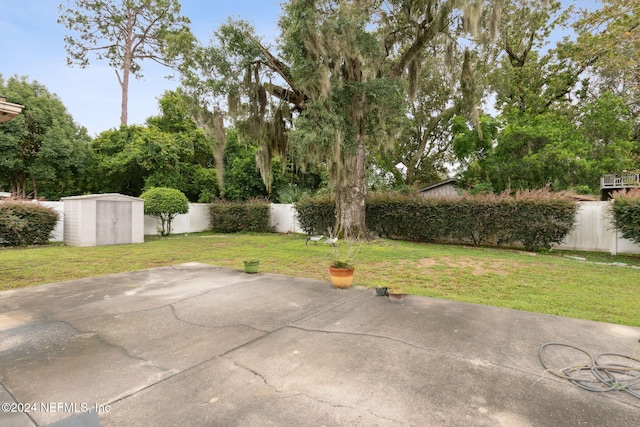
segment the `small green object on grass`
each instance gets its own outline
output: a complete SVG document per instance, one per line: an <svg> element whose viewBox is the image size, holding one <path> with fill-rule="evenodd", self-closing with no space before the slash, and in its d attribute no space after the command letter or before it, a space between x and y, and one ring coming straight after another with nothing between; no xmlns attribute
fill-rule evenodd
<svg viewBox="0 0 640 427"><path fill-rule="evenodd" d="M248 260L244 261L245 271L245 272L249 274L254 274L258 272L259 264L260 260Z"/></svg>

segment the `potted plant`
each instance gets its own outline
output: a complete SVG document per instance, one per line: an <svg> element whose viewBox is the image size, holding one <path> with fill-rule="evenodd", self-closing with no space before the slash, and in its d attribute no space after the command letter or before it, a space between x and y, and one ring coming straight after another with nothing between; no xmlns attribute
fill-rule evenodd
<svg viewBox="0 0 640 427"><path fill-rule="evenodd" d="M405 294L401 287L395 286L391 287L390 286L387 290L389 299L391 302L401 302L403 299Z"/></svg>
<svg viewBox="0 0 640 427"><path fill-rule="evenodd" d="M344 289L350 287L353 279L355 260L359 252L361 243L358 238L346 238L343 242L333 241L331 253L331 262L329 268L329 272L332 284L336 288L340 288Z"/></svg>
<svg viewBox="0 0 640 427"><path fill-rule="evenodd" d="M244 262L245 272L249 274L254 274L258 272L258 269L260 260L258 259L255 259L251 260L245 260Z"/></svg>
<svg viewBox="0 0 640 427"><path fill-rule="evenodd" d="M376 295L379 296L387 296L388 294L388 287L384 286L377 286L375 287Z"/></svg>

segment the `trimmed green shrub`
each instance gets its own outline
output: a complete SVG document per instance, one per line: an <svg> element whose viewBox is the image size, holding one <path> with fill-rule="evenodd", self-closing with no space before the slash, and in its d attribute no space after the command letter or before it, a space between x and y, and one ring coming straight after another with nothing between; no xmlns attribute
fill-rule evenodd
<svg viewBox="0 0 640 427"><path fill-rule="evenodd" d="M58 213L53 209L34 202L21 200L9 200L0 203L0 244L6 246L13 246L43 244L47 243L58 221L59 217Z"/></svg>
<svg viewBox="0 0 640 427"><path fill-rule="evenodd" d="M297 212L297 219L302 229L309 234L327 234L329 229L333 229L335 225L335 201L333 197L329 195L323 195L314 197L304 197L294 204Z"/></svg>
<svg viewBox="0 0 640 427"><path fill-rule="evenodd" d="M154 187L142 193L139 197L144 200L144 214L158 218L161 222L161 226L158 230L162 236L171 235L171 224L176 215L189 213L189 203L187 197L179 190L171 188L161 187Z"/></svg>
<svg viewBox="0 0 640 427"><path fill-rule="evenodd" d="M378 236L401 240L426 241L440 241L449 240L469 242L477 246L495 238L498 243L521 244L528 250L548 248L554 243L560 243L573 227L577 205L573 200L562 194L543 191L520 192L516 196L487 194L457 198L425 198L419 195L409 195L394 193L376 193L366 198L366 219L369 230ZM306 198L296 204L300 225L307 233L322 234L329 228L334 226L334 199L325 196L318 198Z"/></svg>
<svg viewBox="0 0 640 427"><path fill-rule="evenodd" d="M560 243L573 228L578 207L577 203L562 193L554 193L542 190L519 191L514 197L506 196L501 197L499 218L502 223L498 230L498 238L500 243L521 243L528 251L542 248L549 249L553 243Z"/></svg>
<svg viewBox="0 0 640 427"><path fill-rule="evenodd" d="M616 192L612 195L613 201L611 205L612 220L615 227L621 232L623 237L640 245L640 189L634 189L628 192L621 191Z"/></svg>
<svg viewBox="0 0 640 427"><path fill-rule="evenodd" d="M239 202L217 201L210 204L211 226L212 231L223 233L232 233L244 231L257 232L271 232L274 230L269 226L270 212L270 203L265 200L260 200L254 199L246 202Z"/></svg>
<svg viewBox="0 0 640 427"><path fill-rule="evenodd" d="M441 239L442 231L445 226L446 219L439 213L443 211L443 206L438 200L425 198L415 195L400 194L392 192L388 193L376 193L367 198L366 205L366 217L367 225L370 231L380 236L400 240L431 241Z"/></svg>

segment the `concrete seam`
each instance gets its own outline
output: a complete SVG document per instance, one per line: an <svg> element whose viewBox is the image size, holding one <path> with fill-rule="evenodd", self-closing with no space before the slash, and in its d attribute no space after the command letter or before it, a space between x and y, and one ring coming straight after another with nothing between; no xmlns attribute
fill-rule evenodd
<svg viewBox="0 0 640 427"><path fill-rule="evenodd" d="M211 289L198 294L189 296L161 305L153 307L109 314L113 316L118 315L124 315L136 313L141 313L163 308L194 298L200 297L209 293L226 287L235 285L238 282L233 282L235 283L228 284ZM82 320L87 319L98 318L106 315L102 314L100 315L90 315L83 317L77 318L77 320ZM57 312L52 312L49 316L57 315L73 309L67 309ZM172 283L170 280L168 283Z"/></svg>
<svg viewBox="0 0 640 427"><path fill-rule="evenodd" d="M12 398L14 402L18 402L16 398L10 390L6 388L2 382L0 382L0 387ZM25 414L26 414L29 420L30 420L34 427L38 425L31 415L31 412L26 411L28 412L21 412Z"/></svg>
<svg viewBox="0 0 640 427"><path fill-rule="evenodd" d="M361 296L366 294L364 290L360 292L347 298L329 304L318 309L314 311L308 312L304 314L298 318L291 321L285 326L293 326L293 324L309 318L334 308L342 305Z"/></svg>
<svg viewBox="0 0 640 427"><path fill-rule="evenodd" d="M468 361L468 359L456 353L446 353L420 346L416 344L395 338L386 336L362 333L358 333L337 331L317 329L307 328L290 324L288 327L308 332L312 332L342 335L349 335L383 339L407 345L418 350L441 354L464 361ZM487 364L494 367L522 373L535 379L531 385L535 385L542 379L548 379L558 384L572 388L574 388L571 384L553 377L544 378L545 371L543 371L539 374L509 366L501 365L488 361L486 361ZM640 407L640 406L630 402L621 401L611 396L603 395L602 398L612 399L620 403L635 407Z"/></svg>
<svg viewBox="0 0 640 427"><path fill-rule="evenodd" d="M290 327L290 323L273 330L265 332L264 334L241 344L222 353L211 357L196 364L188 368L170 375L124 396L121 396L107 404L112 404L124 400L136 394L168 380L183 373L186 373L214 360L227 356L228 354L246 346L250 345L260 340L284 329ZM365 294L364 291L352 297L328 305L322 308L306 314L295 320L292 322L297 322L308 317L322 312L345 303L350 300ZM175 304L175 302L167 305Z"/></svg>

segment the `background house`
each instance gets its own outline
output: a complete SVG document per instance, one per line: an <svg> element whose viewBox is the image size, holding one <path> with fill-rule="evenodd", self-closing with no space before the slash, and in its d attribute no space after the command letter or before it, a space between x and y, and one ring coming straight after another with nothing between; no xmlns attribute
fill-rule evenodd
<svg viewBox="0 0 640 427"><path fill-rule="evenodd" d="M20 113L24 107L21 105L7 102L5 97L0 96L0 123L4 123L10 120Z"/></svg>
<svg viewBox="0 0 640 427"><path fill-rule="evenodd" d="M634 188L640 188L640 173L624 173L622 174L610 174L606 175L601 178L601 200L604 201L611 200L614 192L623 190L627 190Z"/></svg>
<svg viewBox="0 0 640 427"><path fill-rule="evenodd" d="M436 183L424 188L419 190L419 194L427 198L446 197L460 197L460 193L455 187L456 179L448 179L443 181Z"/></svg>

